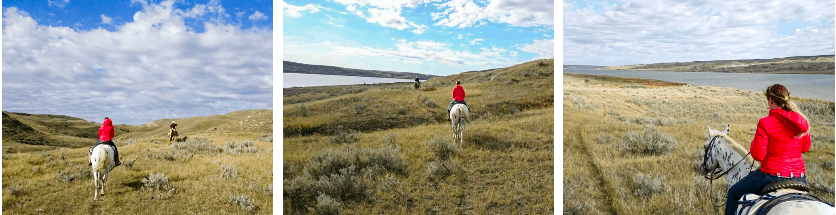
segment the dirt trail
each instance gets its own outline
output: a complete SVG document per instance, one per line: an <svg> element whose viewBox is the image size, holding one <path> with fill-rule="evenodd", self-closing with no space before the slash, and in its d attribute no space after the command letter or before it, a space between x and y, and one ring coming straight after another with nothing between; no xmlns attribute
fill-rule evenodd
<svg viewBox="0 0 836 215"><path fill-rule="evenodd" d="M586 142L582 132L582 126L577 126L569 129L576 131L569 143L574 148L580 148L580 152L582 156L577 157L581 163L587 164L587 166L583 167L586 173L582 178L589 181L585 182L591 184L592 190L588 191L593 194L599 194L592 198L595 202L591 204L597 207L598 211L599 212L607 214L618 214L617 210L614 207L615 203L613 199L614 194L613 190L607 182L603 179L603 174L594 159L587 145L592 143ZM570 146L566 146L567 150Z"/></svg>

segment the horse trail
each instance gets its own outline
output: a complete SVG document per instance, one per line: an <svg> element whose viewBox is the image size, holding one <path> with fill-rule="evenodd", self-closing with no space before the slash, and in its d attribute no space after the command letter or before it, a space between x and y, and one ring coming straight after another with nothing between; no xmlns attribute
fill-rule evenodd
<svg viewBox="0 0 836 215"><path fill-rule="evenodd" d="M583 161L582 163L588 164L588 167L583 169L588 169L592 177L588 178L590 180L595 184L598 191L603 195L605 195L604 202L599 202L595 205L603 206L602 210L610 214L618 214L616 209L614 208L615 202L613 201L613 197L615 193L610 184L603 178L603 174L595 161L582 133L581 132L581 127L576 127L576 132L575 143L579 143L583 149L582 154L585 155L580 157ZM602 201L598 198L595 198L595 200Z"/></svg>

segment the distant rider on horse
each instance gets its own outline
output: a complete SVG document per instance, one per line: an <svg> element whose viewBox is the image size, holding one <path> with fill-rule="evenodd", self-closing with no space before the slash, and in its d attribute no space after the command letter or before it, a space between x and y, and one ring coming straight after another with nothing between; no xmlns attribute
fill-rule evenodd
<svg viewBox="0 0 836 215"><path fill-rule="evenodd" d="M118 151L115 145L112 140L115 135L115 130L113 126L112 121L106 116L103 123L99 129L99 139L96 143L96 145L101 144L107 144L113 147L114 153L115 165L118 166L122 163L119 161Z"/></svg>
<svg viewBox="0 0 836 215"><path fill-rule="evenodd" d="M175 124L175 121L172 121L171 125L170 123L170 131L169 135L170 137L170 141L173 141L173 139L177 131L176 132L176 128L177 124Z"/></svg>
<svg viewBox="0 0 836 215"><path fill-rule="evenodd" d="M448 112L447 119L449 122L450 118L450 112L452 108L455 104L459 103L463 104L469 108L465 102L464 100L465 98L465 92L463 88L460 84L460 81L457 81L455 87L452 92L453 101L448 105L447 112Z"/></svg>
<svg viewBox="0 0 836 215"><path fill-rule="evenodd" d="M414 87L416 89L420 88L420 82L418 77L416 75Z"/></svg>

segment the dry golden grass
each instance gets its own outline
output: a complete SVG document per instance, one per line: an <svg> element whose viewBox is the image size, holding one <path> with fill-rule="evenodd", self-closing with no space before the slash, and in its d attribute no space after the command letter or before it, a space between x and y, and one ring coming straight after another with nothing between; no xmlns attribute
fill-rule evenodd
<svg viewBox="0 0 836 215"><path fill-rule="evenodd" d="M196 153L183 149L174 149L165 137L160 138L156 132L119 136L115 139L123 165L110 172L105 196L99 197L99 201L93 201L94 187L89 165L88 147L74 148L43 149L45 151L27 150L13 153L5 141L3 156L3 212L13 214L223 214L255 213L260 214L272 214L272 164L272 142L260 137L264 134L271 134L272 130L261 130L246 132L225 130L227 123L219 124L220 129L201 131L192 130L183 134L193 140L205 137L214 146L224 148L229 140L238 145L246 141L252 141L259 151L247 153L229 153L227 149L219 153ZM163 173L173 189L165 191L150 191L144 188L143 180L153 173ZM222 166L232 166L237 172L236 177L224 179ZM234 117L228 123L233 124L248 119L245 117ZM249 112L253 116L258 112L271 116L272 110ZM11 146L26 147L25 144L12 143ZM184 123L199 119L182 119ZM230 202L235 196L239 202ZM247 202L241 196L246 196Z"/></svg>
<svg viewBox="0 0 836 215"><path fill-rule="evenodd" d="M543 60L485 72L471 72L431 79L422 84L423 90L415 90L408 84L376 88L299 103L297 98L312 98L304 93L286 97L283 115L285 134L283 143L284 165L284 211L291 214L333 211L335 207L347 214L395 213L400 214L553 214L553 110L553 60ZM467 93L467 101L473 111L474 123L467 126L463 147L454 142L451 158L444 160L432 145L443 145L452 140L451 125L444 117L455 80L461 80ZM336 198L346 192L337 192L320 195L316 191L327 190L322 184L337 184L336 180L310 174L310 169L324 170L321 164L312 164L314 160L347 156L358 150L360 155L357 161L351 160L343 166L354 165L356 173L334 171L333 176L357 177L355 184L366 186L365 192L355 197ZM356 131L357 141L335 141L335 135L353 135L345 133L350 129ZM375 165L400 161L402 169L376 169ZM367 159L370 153L386 154L388 162L381 159ZM337 164L336 158L325 164ZM312 189L307 192L296 193L307 188ZM384 150L397 147L398 151ZM331 87L332 92L342 91ZM340 154L331 149L345 152Z"/></svg>
<svg viewBox="0 0 836 215"><path fill-rule="evenodd" d="M724 201L727 187L723 178L715 182L713 193L709 193L708 182L695 168L702 159L703 144L707 141L707 124L718 130L730 124L731 129L730 136L747 149L754 135L754 128L759 118L766 116L766 101L760 93L735 89L686 85L676 86L651 86L633 87L613 77L578 76L564 73L564 120L563 124L564 142L563 158L564 162L564 212L575 214L704 214L716 213L710 202L712 196ZM799 105L809 110L813 140L811 151L804 154L808 172L808 182L815 188L812 193L830 202L834 202L833 186L834 176L833 164L834 154L833 103L800 99ZM626 152L622 142L629 131L641 132L646 126L653 126L658 130L675 138L678 143L673 151L660 155L645 155ZM652 179L661 179L661 186L646 185L647 180L638 177L646 174ZM659 192L648 195L637 195L657 188Z"/></svg>

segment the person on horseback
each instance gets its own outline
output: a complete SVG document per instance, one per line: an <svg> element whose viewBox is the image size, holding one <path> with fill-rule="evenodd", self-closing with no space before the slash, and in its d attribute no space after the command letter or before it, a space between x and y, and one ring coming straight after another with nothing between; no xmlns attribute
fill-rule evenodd
<svg viewBox="0 0 836 215"><path fill-rule="evenodd" d="M177 124L175 124L175 121L171 121L173 122L170 125L170 131L169 135L170 137L170 141L173 141L174 134L176 134L176 128Z"/></svg>
<svg viewBox="0 0 836 215"><path fill-rule="evenodd" d="M790 93L786 87L779 84L768 86L764 93L767 97L769 108L768 116L760 119L757 125L755 136L750 147L750 152L754 160L760 161L761 167L757 170L749 174L731 187L728 192L727 197L725 215L733 215L738 207L738 200L747 193L755 193L769 183L777 181L794 180L807 184L805 166L801 153L809 151L811 144L810 135L808 131L809 125L806 117L790 99Z"/></svg>
<svg viewBox="0 0 836 215"><path fill-rule="evenodd" d="M420 83L419 78L420 77L416 76L415 81L414 88L417 89L420 87Z"/></svg>
<svg viewBox="0 0 836 215"><path fill-rule="evenodd" d="M114 150L114 155L115 165L118 166L122 163L119 161L118 151L115 145L111 139L115 136L115 131L111 120L106 116L103 123L99 129L99 139L96 143L96 145L101 144L107 144L112 146Z"/></svg>
<svg viewBox="0 0 836 215"><path fill-rule="evenodd" d="M458 103L464 104L466 107L467 105L464 100L465 98L465 92L463 88L460 84L460 81L457 81L455 86L452 92L453 101L448 105L447 112L448 112L447 119L449 122L450 118L450 112L453 106ZM468 108L469 110L469 105Z"/></svg>

